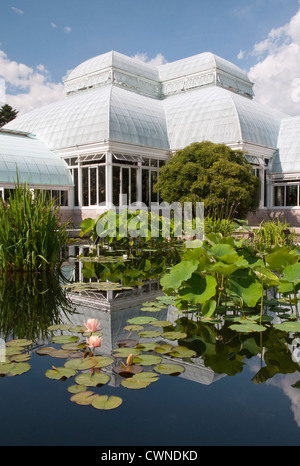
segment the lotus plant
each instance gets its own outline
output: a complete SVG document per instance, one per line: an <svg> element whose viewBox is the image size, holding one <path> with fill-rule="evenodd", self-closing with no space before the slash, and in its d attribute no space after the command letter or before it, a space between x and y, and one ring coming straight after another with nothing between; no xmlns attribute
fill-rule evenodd
<svg viewBox="0 0 300 466"><path fill-rule="evenodd" d="M84 322L84 327L85 325L86 330L92 333L94 333L99 329L101 322L97 322L99 321L96 319L88 319L88 320Z"/></svg>
<svg viewBox="0 0 300 466"><path fill-rule="evenodd" d="M96 335L91 335L90 337L86 339L86 346L92 349L95 349L96 347L100 347L102 343L102 338Z"/></svg>

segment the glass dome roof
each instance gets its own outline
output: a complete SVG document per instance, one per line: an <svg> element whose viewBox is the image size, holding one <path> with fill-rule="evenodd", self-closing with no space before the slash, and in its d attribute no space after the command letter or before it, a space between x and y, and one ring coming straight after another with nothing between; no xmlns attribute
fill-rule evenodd
<svg viewBox="0 0 300 466"><path fill-rule="evenodd" d="M124 90L124 89L112 85L71 96L61 101L46 106L21 116L6 125L6 128L29 132L36 135L39 139L48 145L52 150L99 142L111 139L120 142L143 145L150 147L168 149L168 140L164 109L159 100Z"/></svg>
<svg viewBox="0 0 300 466"><path fill-rule="evenodd" d="M292 117L283 119L280 128L277 145L278 149L272 160L270 171L273 173L291 173L300 171L300 141L299 137L300 133L300 116L296 117Z"/></svg>
<svg viewBox="0 0 300 466"><path fill-rule="evenodd" d="M168 97L164 102L167 118L170 146L174 150L182 148L191 143L205 140L217 143L231 143L242 141L269 147L276 148L278 133L282 116L260 105L254 101L215 86L175 95Z"/></svg>
<svg viewBox="0 0 300 466"><path fill-rule="evenodd" d="M65 82L95 73L112 67L153 80L158 81L158 69L133 57L130 57L114 51L110 51L110 52L94 57L82 63L73 69L65 79Z"/></svg>
<svg viewBox="0 0 300 466"><path fill-rule="evenodd" d="M17 174L19 177L19 182L24 183L28 182L32 185L39 186L72 187L73 183L70 173L65 162L52 152L40 141L27 135L1 129L0 132L0 184L14 184L17 180Z"/></svg>

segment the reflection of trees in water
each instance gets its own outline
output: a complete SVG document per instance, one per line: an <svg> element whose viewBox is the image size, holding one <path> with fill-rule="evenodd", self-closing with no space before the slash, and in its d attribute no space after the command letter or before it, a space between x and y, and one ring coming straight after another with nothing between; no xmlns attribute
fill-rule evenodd
<svg viewBox="0 0 300 466"><path fill-rule="evenodd" d="M6 340L9 338L28 338L34 340L44 339L47 335L47 327L61 321L61 314L67 315L74 310L65 290L62 286L62 278L58 273L38 274L15 274L7 276L2 274L0 277L0 336Z"/></svg>

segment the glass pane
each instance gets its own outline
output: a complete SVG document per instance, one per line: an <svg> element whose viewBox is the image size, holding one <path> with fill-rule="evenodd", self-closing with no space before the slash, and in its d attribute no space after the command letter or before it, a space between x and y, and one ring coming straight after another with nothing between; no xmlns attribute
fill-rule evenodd
<svg viewBox="0 0 300 466"><path fill-rule="evenodd" d="M61 206L68 206L68 191L61 191Z"/></svg>
<svg viewBox="0 0 300 466"><path fill-rule="evenodd" d="M120 183L120 167L114 166L113 167L113 202L114 206L118 206L119 204Z"/></svg>
<svg viewBox="0 0 300 466"><path fill-rule="evenodd" d="M89 169L90 173L90 205L96 205L97 203L97 181L96 174L97 176L96 169L97 171L96 166L95 168L91 168Z"/></svg>
<svg viewBox="0 0 300 466"><path fill-rule="evenodd" d="M149 170L142 170L142 202L148 206L149 204L149 193L150 195L149 188Z"/></svg>
<svg viewBox="0 0 300 466"><path fill-rule="evenodd" d="M127 205L129 202L129 169L127 168L122 168L122 194L127 196Z"/></svg>
<svg viewBox="0 0 300 466"><path fill-rule="evenodd" d="M77 206L79 205L78 196L78 168L74 168L73 171L73 175L74 185L74 205Z"/></svg>
<svg viewBox="0 0 300 466"><path fill-rule="evenodd" d="M298 186L296 185L288 185L290 186L286 186L286 206L297 206L298 202Z"/></svg>
<svg viewBox="0 0 300 466"><path fill-rule="evenodd" d="M284 186L276 186L275 189L275 206L284 206Z"/></svg>
<svg viewBox="0 0 300 466"><path fill-rule="evenodd" d="M52 190L52 200L56 203L54 204L60 205L60 192L57 190Z"/></svg>
<svg viewBox="0 0 300 466"><path fill-rule="evenodd" d="M83 206L87 206L89 205L88 186L88 168L84 167L86 168L82 168L82 204Z"/></svg>
<svg viewBox="0 0 300 466"><path fill-rule="evenodd" d="M98 198L99 203L102 203L106 201L106 194L105 171L105 166L99 166L98 169L98 192L99 200Z"/></svg>
<svg viewBox="0 0 300 466"><path fill-rule="evenodd" d="M157 173L156 171L152 171L151 174L151 202L158 202L158 193L153 191L153 187L155 184L157 180Z"/></svg>
<svg viewBox="0 0 300 466"><path fill-rule="evenodd" d="M131 170L131 196L130 203L134 203L137 202L137 170L133 168Z"/></svg>

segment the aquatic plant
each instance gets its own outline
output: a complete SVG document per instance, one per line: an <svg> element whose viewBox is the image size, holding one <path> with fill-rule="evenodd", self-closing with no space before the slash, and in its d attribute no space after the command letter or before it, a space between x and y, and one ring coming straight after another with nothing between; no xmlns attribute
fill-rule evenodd
<svg viewBox="0 0 300 466"><path fill-rule="evenodd" d="M235 330L240 331L264 331L266 327L262 325L263 311L268 308L267 303L268 293L278 291L281 295L280 299L289 305L291 312L298 316L298 292L300 288L300 249L277 245L271 249L265 248L263 252L258 253L256 248L244 240L236 240L231 237L223 237L222 235L210 234L202 244L195 243L195 247L185 249L181 261L170 269L161 279L161 284L166 295L176 295L176 305L178 309L188 311L192 309L202 318L211 318L215 315L223 315L227 312L235 312L239 319L241 315L244 321L238 321ZM247 314L251 315L248 319Z"/></svg>
<svg viewBox="0 0 300 466"><path fill-rule="evenodd" d="M59 207L52 201L43 197L40 191L31 192L28 184L20 184L18 180L13 188L7 201L0 197L0 272L4 273L20 271L25 272L35 272L44 270L48 271L58 267L61 257L61 250L67 244L68 238L67 227L68 223L60 224Z"/></svg>

